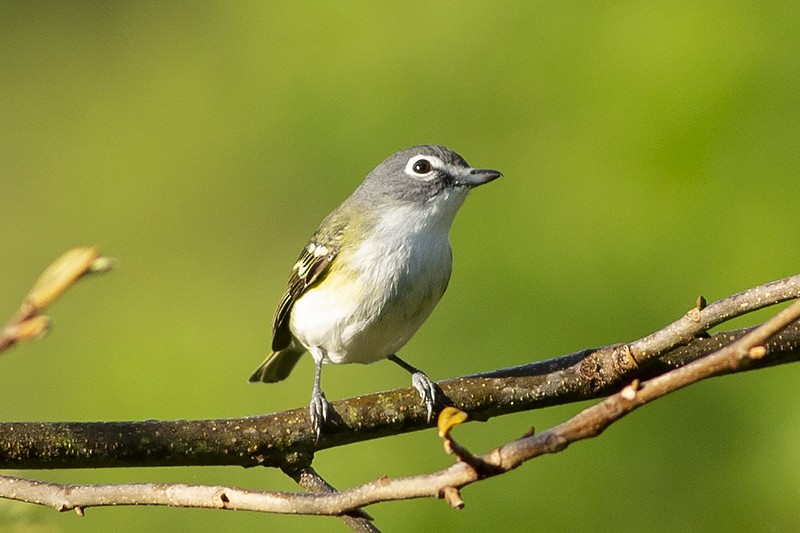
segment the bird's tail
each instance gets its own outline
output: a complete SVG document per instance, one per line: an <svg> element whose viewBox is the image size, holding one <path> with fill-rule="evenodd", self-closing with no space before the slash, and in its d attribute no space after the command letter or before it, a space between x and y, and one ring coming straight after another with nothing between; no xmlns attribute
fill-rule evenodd
<svg viewBox="0 0 800 533"><path fill-rule="evenodd" d="M281 381L288 377L294 367L304 353L305 349L291 346L282 350L276 352L272 352L250 377L248 382L264 382L269 383Z"/></svg>

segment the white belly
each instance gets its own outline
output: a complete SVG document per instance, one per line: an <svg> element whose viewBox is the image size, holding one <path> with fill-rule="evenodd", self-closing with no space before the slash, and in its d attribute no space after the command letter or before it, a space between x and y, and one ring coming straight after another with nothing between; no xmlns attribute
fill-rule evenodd
<svg viewBox="0 0 800 533"><path fill-rule="evenodd" d="M366 242L359 248L337 257L328 276L317 286L305 293L294 305L290 319L290 327L293 334L314 356L328 363L371 363L395 353L410 339L428 317L446 289L452 266L452 261L447 226L444 231L428 232L424 238L417 233L407 234L400 240L396 231L378 232L375 238ZM336 268L342 264L353 265L353 268Z"/></svg>

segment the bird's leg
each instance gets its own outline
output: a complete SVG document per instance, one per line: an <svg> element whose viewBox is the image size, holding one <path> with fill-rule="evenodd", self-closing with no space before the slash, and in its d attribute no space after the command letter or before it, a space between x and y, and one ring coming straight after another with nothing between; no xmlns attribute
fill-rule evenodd
<svg viewBox="0 0 800 533"><path fill-rule="evenodd" d="M321 435L321 428L327 420L328 414L328 402L320 386L322 362L322 358L315 358L315 376L310 405L310 420L312 428L316 434L316 442L318 442Z"/></svg>
<svg viewBox="0 0 800 533"><path fill-rule="evenodd" d="M427 410L427 421L431 422L436 401L436 392L434 382L422 371L404 361L394 354L387 356L387 359L397 364L411 374L413 387L418 391Z"/></svg>

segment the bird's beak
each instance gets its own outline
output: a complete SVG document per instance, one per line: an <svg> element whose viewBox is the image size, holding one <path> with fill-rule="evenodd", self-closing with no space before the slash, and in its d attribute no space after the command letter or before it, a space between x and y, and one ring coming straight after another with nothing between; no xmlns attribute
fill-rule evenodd
<svg viewBox="0 0 800 533"><path fill-rule="evenodd" d="M490 182L502 176L502 173L496 170L488 169L473 169L475 168L466 170L456 178L455 185L468 187L471 188Z"/></svg>

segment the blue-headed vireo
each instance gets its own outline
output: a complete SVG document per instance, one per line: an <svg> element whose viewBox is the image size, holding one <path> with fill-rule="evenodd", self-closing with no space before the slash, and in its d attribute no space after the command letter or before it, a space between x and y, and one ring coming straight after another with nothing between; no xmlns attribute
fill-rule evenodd
<svg viewBox="0 0 800 533"><path fill-rule="evenodd" d="M458 154L443 146L425 145L409 148L393 154L376 167L347 199L324 219L293 267L286 292L278 307L273 322L272 352L250 377L250 382L275 382L285 379L306 350L313 356L316 367L310 410L311 425L318 439L328 414L328 403L320 386L322 363L369 363L389 358L412 374L412 384L419 392L431 419L436 399L434 384L425 374L399 358L396 353L409 340L428 317L445 291L451 274L452 260L449 231L454 218L470 189L500 177L501 173L495 170L473 168Z"/></svg>

